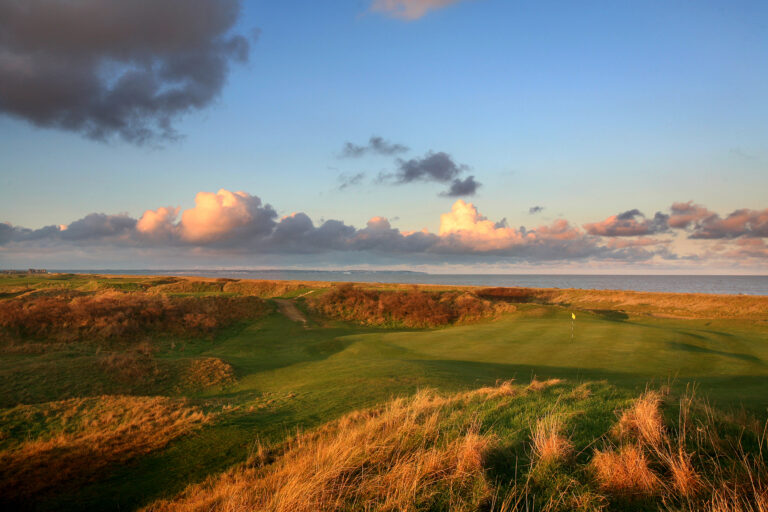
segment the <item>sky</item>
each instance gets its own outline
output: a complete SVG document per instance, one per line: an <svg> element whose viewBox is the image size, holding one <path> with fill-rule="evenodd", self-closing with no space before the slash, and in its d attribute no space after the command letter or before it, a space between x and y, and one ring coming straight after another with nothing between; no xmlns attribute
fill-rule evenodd
<svg viewBox="0 0 768 512"><path fill-rule="evenodd" d="M768 265L768 3L761 1L677 1L357 0L353 1L117 0L0 0L0 268L377 268L454 272L767 274Z"/></svg>

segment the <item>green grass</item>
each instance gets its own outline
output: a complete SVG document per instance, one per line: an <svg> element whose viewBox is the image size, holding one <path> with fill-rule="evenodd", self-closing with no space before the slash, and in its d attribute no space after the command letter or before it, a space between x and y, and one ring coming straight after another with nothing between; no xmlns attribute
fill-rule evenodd
<svg viewBox="0 0 768 512"><path fill-rule="evenodd" d="M8 353L0 356L0 403L3 407L102 394L118 394L188 396L203 408L233 407L203 429L172 443L166 448L105 472L102 478L82 487L39 498L43 509L129 509L157 498L171 496L189 484L244 460L254 440L276 444L298 429L311 428L353 410L381 403L395 396L408 395L424 387L448 392L474 388L513 378L526 383L534 374L540 378L558 377L573 382L605 380L612 385L612 396L594 428L602 428L617 402L643 390L649 382L668 384L678 393L694 382L698 391L724 408L743 408L765 419L768 405L768 323L733 320L686 320L628 316L609 311L577 312L574 341L570 339L570 311L556 306L522 305L517 312L491 322L429 330L369 328L311 317L307 328L275 312L256 321L226 329L211 340L162 340L156 359L162 375L152 382L119 383L99 369L97 347L84 343L37 354ZM217 357L234 367L237 379L233 385L198 392L184 387L180 375L194 357ZM65 276L60 279L37 280L35 287L56 286L81 289L93 285L93 279ZM158 279L139 278L122 280L115 287L130 289ZM30 279L3 277L0 286L24 286ZM304 312L303 299L296 300Z"/></svg>

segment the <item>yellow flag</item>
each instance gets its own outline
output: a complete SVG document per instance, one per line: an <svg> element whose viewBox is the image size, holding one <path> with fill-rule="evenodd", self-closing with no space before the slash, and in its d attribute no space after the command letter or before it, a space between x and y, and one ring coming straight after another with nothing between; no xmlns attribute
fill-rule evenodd
<svg viewBox="0 0 768 512"><path fill-rule="evenodd" d="M572 315L571 315L573 320L575 320L575 318L576 318L574 313L572 313Z"/></svg>

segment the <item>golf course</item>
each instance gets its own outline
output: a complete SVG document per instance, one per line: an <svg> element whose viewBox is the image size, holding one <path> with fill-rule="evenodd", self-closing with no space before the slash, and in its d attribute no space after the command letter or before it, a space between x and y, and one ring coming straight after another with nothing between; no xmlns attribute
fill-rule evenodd
<svg viewBox="0 0 768 512"><path fill-rule="evenodd" d="M683 431L677 425L683 401L712 421L721 432L733 432L756 457L750 463L756 479L765 468L765 421L768 416L768 296L709 296L573 290L526 290L306 282L268 282L152 276L117 277L69 274L0 276L0 341L0 452L1 500L17 508L39 510L131 510L142 507L170 510L230 510L222 499L201 499L200 493L217 491L227 474L268 471L302 443L318 442L310 433L350 427L340 419L382 407L392 415L428 410L447 431L466 436L465 422L481 434L492 433L494 442L479 451L480 476L411 502L414 510L471 510L470 501L483 510L574 510L661 510L694 510L711 497L672 500L660 490L639 498L591 486L596 477L589 469L595 448L605 445L621 411L651 393L668 425L662 430L683 443ZM530 440L543 417L557 410L559 428L568 434L572 454L537 476ZM349 510L398 510L396 505L378 507L374 494L307 508ZM445 311L444 318L411 317L417 299ZM351 293L362 294L378 308L376 317L336 303L360 304ZM556 504L551 497L565 489L586 499ZM399 295L410 298L391 314L380 305ZM138 311L169 311L142 324L133 320ZM248 507L283 511L288 505L256 501ZM34 314L36 303L56 312L42 320ZM649 463L661 482L665 471ZM454 493L453 501L431 500Z"/></svg>

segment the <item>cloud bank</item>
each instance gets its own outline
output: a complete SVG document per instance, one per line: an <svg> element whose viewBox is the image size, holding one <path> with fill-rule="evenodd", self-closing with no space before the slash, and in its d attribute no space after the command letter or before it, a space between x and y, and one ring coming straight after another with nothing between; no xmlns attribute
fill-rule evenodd
<svg viewBox="0 0 768 512"><path fill-rule="evenodd" d="M91 253L112 249L138 252L146 258L163 251L186 256L197 255L209 261L234 255L243 260L261 255L303 255L311 259L321 255L345 261L386 261L446 263L457 262L584 262L607 261L629 263L714 260L764 265L768 251L764 239L768 234L764 231L768 210L739 209L724 217L692 203L675 203L670 209L670 214L659 212L650 219L634 209L579 227L564 219L530 228L508 226L505 219L495 222L482 215L475 205L460 199L454 202L450 211L440 215L438 231L401 231L381 216L372 217L363 228L357 228L336 219L316 224L306 213L298 212L281 217L271 205L246 192L221 189L217 193L201 192L196 195L194 206L185 210L170 206L147 210L137 220L125 214L93 213L67 224L52 225L34 230L0 223L0 256L31 254L41 252L52 254L86 250ZM696 253L683 254L676 250L675 234L686 236L695 244L703 244Z"/></svg>
<svg viewBox="0 0 768 512"><path fill-rule="evenodd" d="M116 136L137 145L148 141L178 137L172 123L184 113L205 108L220 94L232 63L248 61L249 43L245 37L230 33L240 13L240 0L133 0L129 1L99 0L0 0L0 112L25 120L35 125L80 133L92 139L107 140Z"/></svg>

